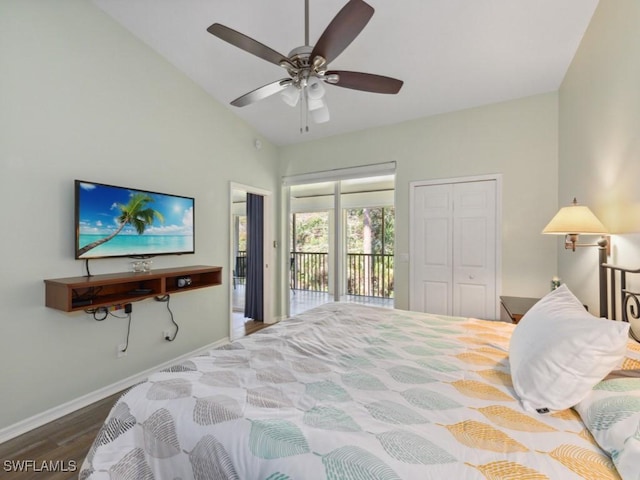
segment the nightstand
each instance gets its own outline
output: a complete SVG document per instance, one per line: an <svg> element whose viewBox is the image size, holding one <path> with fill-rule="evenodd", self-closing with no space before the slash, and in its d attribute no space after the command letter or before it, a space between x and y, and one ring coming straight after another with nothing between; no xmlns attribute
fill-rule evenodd
<svg viewBox="0 0 640 480"><path fill-rule="evenodd" d="M500 320L511 323L517 324L524 315L533 305L539 301L539 298L522 297L500 296L501 304Z"/></svg>

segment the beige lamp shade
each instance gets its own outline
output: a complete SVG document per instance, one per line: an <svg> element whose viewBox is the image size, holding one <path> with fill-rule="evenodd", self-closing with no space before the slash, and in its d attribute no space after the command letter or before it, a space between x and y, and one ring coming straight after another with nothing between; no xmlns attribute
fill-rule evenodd
<svg viewBox="0 0 640 480"><path fill-rule="evenodd" d="M573 234L592 234L605 235L608 233L605 227L591 211L588 207L578 204L574 198L573 203L569 206L561 208L558 212L547 225L542 232L544 234L556 234L560 235Z"/></svg>

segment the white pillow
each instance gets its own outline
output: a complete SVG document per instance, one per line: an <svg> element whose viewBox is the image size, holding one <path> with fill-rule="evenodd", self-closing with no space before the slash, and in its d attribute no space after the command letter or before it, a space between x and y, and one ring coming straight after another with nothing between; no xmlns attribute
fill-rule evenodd
<svg viewBox="0 0 640 480"><path fill-rule="evenodd" d="M627 347L629 324L597 318L590 314L566 286L562 285L544 297L527 312L515 328L510 341L509 351L510 367L514 388L526 411L543 413L570 408L582 400L594 386L622 362Z"/></svg>

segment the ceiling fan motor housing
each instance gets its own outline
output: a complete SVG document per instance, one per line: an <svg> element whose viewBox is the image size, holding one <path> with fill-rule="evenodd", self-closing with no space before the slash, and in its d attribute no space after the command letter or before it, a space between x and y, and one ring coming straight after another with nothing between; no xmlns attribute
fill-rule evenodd
<svg viewBox="0 0 640 480"><path fill-rule="evenodd" d="M306 45L295 48L289 53L288 60L281 63L284 68L286 68L294 83L299 88L304 88L308 80L311 76L322 77L326 71L326 60L320 56L316 56L311 62L311 55L313 47Z"/></svg>

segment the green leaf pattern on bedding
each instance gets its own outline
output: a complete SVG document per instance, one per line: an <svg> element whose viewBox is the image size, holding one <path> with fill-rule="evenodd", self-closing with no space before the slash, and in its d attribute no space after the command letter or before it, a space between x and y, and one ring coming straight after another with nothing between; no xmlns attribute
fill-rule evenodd
<svg viewBox="0 0 640 480"><path fill-rule="evenodd" d="M386 464L377 457L367 451L355 446L346 446L337 449L322 457L322 462L326 469L327 479L334 480L401 480L401 478Z"/></svg>
<svg viewBox="0 0 640 480"><path fill-rule="evenodd" d="M430 441L414 433L402 431L388 431L377 435L378 439L387 453L397 460L407 463L420 464L439 464L455 462L456 458Z"/></svg>
<svg viewBox="0 0 640 480"><path fill-rule="evenodd" d="M451 350L459 347L455 344L449 341L442 340L438 339L428 339L424 341L424 344L431 347L439 349L444 349Z"/></svg>
<svg viewBox="0 0 640 480"><path fill-rule="evenodd" d="M594 387L594 390L600 390L614 392L625 392L637 390L640 391L640 378L619 378L601 382Z"/></svg>
<svg viewBox="0 0 640 480"><path fill-rule="evenodd" d="M252 453L259 458L268 459L272 459L285 457L307 453L310 451L305 437L299 428L289 421L277 419L269 419L265 420L251 420L251 430L249 438L249 446Z"/></svg>
<svg viewBox="0 0 640 480"><path fill-rule="evenodd" d="M386 349L382 347L372 347L370 348L365 348L364 351L373 357L379 359L395 359L402 358L398 354L393 351Z"/></svg>
<svg viewBox="0 0 640 480"><path fill-rule="evenodd" d="M370 345L378 346L381 345L387 345L390 343L383 338L379 337L365 336L367 337L362 337L361 341Z"/></svg>
<svg viewBox="0 0 640 480"><path fill-rule="evenodd" d="M404 351L413 355L426 356L430 356L441 355L442 353L441 351L421 345L409 345L403 348Z"/></svg>
<svg viewBox="0 0 640 480"><path fill-rule="evenodd" d="M415 362L422 367L437 371L442 373L460 371L461 367L451 362L443 361L435 359L419 359Z"/></svg>
<svg viewBox="0 0 640 480"><path fill-rule="evenodd" d="M372 361L365 357L357 355L341 355L340 362L343 366L352 368L365 367L374 367L375 365Z"/></svg>
<svg viewBox="0 0 640 480"><path fill-rule="evenodd" d="M411 337L407 335L401 333L395 332L391 331L393 332L383 332L381 336L386 339L403 342L410 341L411 341Z"/></svg>
<svg viewBox="0 0 640 480"><path fill-rule="evenodd" d="M444 410L457 408L461 408L463 406L454 400L440 393L420 388L413 388L399 393L408 401L408 402L417 407L429 410Z"/></svg>
<svg viewBox="0 0 640 480"><path fill-rule="evenodd" d="M404 425L426 423L429 421L418 413L411 409L401 404L387 400L381 400L383 401L373 402L365 405L372 417L385 423L398 424L406 424Z"/></svg>
<svg viewBox="0 0 640 480"><path fill-rule="evenodd" d="M352 432L361 431L360 426L347 414L343 411L332 406L318 406L304 413L303 421L306 425L317 428L336 431L348 431Z"/></svg>
<svg viewBox="0 0 640 480"><path fill-rule="evenodd" d="M408 384L418 384L434 382L437 381L422 369L411 366L402 365L392 367L387 370L391 377L398 382Z"/></svg>
<svg viewBox="0 0 640 480"><path fill-rule="evenodd" d="M637 413L640 412L640 397L626 396L616 396L602 399L595 402L587 409L585 422L590 429L601 430L607 430L617 423L623 421Z"/></svg>
<svg viewBox="0 0 640 480"><path fill-rule="evenodd" d="M341 375L342 381L345 386L362 390L387 390L388 388L375 376L365 372L352 372Z"/></svg>
<svg viewBox="0 0 640 480"><path fill-rule="evenodd" d="M315 382L306 385L306 393L318 400L345 402L351 400L351 397L344 388L329 380L325 381Z"/></svg>

